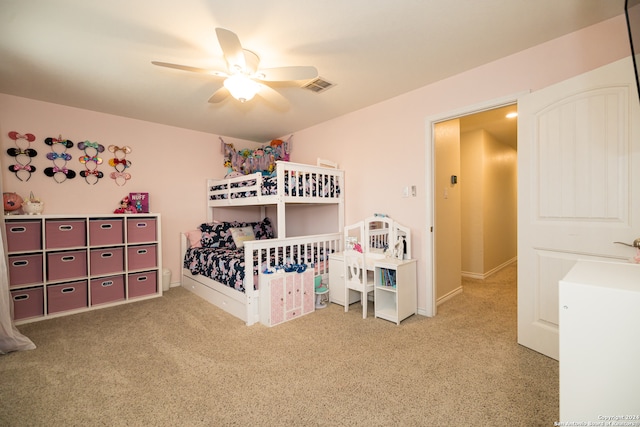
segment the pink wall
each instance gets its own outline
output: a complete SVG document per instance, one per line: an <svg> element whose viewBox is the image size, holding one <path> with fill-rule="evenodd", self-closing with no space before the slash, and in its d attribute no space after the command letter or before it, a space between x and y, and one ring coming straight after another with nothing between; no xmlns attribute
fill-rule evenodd
<svg viewBox="0 0 640 427"><path fill-rule="evenodd" d="M430 158L431 142L426 139L429 118L505 97L539 89L630 55L626 26L624 16L620 16L521 52L386 101L296 133L296 152L301 162L315 162L316 156L336 161L346 172L346 223L350 224L376 212L386 213L399 222L410 227L413 233L413 256L418 259L418 309L427 310L427 282L430 278L427 259L432 257L427 233L431 224L432 201L427 195L431 190L426 188L427 177L432 171L425 159ZM402 187L415 184L418 190L416 198L402 198Z"/></svg>
<svg viewBox="0 0 640 427"><path fill-rule="evenodd" d="M218 136L0 94L0 131L3 191L14 191L24 195L32 191L46 202L46 213L111 213L120 199L131 191L146 191L150 193L152 210L162 214L163 264L172 270L176 282L179 265L178 232L193 228L206 218L205 179L224 174ZM419 260L419 307L424 308L426 301L426 259L430 254L425 233L431 225L427 219L432 204L426 197L427 152L426 129L428 117L519 92L538 89L629 55L624 17L619 17L375 105L295 133L292 161L315 164L317 157L337 161L346 172L346 206L347 224L376 212L385 213L414 230L413 253ZM40 172L51 163L43 157L48 148L42 141L45 137L60 135L75 141L90 139L106 145L130 145L134 151L130 154L132 179L122 188L106 177L95 186L87 185L81 177L58 185ZM13 130L23 133L30 132L38 137L35 147L40 153L33 163L40 169L28 183L19 182L7 168L9 159L5 152L12 143L6 135ZM402 198L402 187L415 184L418 190L416 198ZM238 147L253 147L258 144L224 138ZM109 167L103 165L102 170L108 173Z"/></svg>
<svg viewBox="0 0 640 427"><path fill-rule="evenodd" d="M119 201L130 192L149 192L151 211L162 215L163 267L172 270L172 282L179 281L179 233L193 228L206 220L205 190L207 178L223 176L224 172L219 136L48 103L0 94L0 136L3 191L28 196L31 191L45 202L45 214L97 214L112 213ZM98 142L104 145L131 146L132 152L126 156L131 162L130 172L131 178L125 185L119 186L108 176L114 169L106 163L113 155L107 151L101 154L105 162L98 168L106 175L96 185L89 185L80 175L59 184L41 172L53 163L44 157L51 150L44 142L44 138L60 136L74 142L74 147L68 150L74 158L67 164L78 173L83 169L78 160L81 152L77 147L77 142L87 140ZM5 151L15 143L6 135L11 131L34 134L37 139L30 145L39 152L32 162L38 169L27 182L21 182L7 169L12 159ZM239 147L254 147L255 143L225 137L225 142L230 142Z"/></svg>

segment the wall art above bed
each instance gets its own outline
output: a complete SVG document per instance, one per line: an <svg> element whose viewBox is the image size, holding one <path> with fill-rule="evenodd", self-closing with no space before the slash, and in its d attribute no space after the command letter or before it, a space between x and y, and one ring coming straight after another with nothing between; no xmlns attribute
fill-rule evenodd
<svg viewBox="0 0 640 427"><path fill-rule="evenodd" d="M236 150L233 144L226 143L220 138L222 146L222 151L224 155L224 165L227 169L226 178L237 176L252 174L256 172L260 172L264 175L272 175L275 171L276 160L289 161L291 148L290 137L287 141L277 140L272 140L269 144L253 150L247 149Z"/></svg>

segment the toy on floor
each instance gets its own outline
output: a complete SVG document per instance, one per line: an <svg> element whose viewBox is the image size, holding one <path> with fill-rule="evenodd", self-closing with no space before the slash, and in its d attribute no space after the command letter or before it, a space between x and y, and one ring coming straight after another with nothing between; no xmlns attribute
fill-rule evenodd
<svg viewBox="0 0 640 427"><path fill-rule="evenodd" d="M326 302L328 302L328 294L329 290L327 286L321 282L321 276L315 276L315 293L316 297L315 308L318 309L326 308L327 306Z"/></svg>

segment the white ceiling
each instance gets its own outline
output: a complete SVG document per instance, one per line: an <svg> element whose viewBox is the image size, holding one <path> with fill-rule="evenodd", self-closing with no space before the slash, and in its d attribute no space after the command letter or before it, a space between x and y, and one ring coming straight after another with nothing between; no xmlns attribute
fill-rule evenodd
<svg viewBox="0 0 640 427"><path fill-rule="evenodd" d="M624 0L331 0L318 1L292 0L183 0L177 1L137 0L0 0L0 92L14 95L259 142L265 142L385 100L623 13ZM278 110L259 97L244 104L228 99L217 105L206 102L223 82L212 76L152 66L151 60L177 63L196 67L226 69L215 33L216 26L235 31L244 46L260 55L262 67L314 65L322 77L337 85L320 95L294 86L276 87L291 102L288 110Z"/></svg>

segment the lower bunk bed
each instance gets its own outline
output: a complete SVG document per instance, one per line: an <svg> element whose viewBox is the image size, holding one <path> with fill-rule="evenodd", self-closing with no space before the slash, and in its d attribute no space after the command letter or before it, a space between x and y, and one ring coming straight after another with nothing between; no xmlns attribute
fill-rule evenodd
<svg viewBox="0 0 640 427"><path fill-rule="evenodd" d="M181 282L183 287L230 314L242 320L249 326L260 321L260 277L264 274L270 274L280 268L296 271L312 268L315 274L327 278L329 265L328 258L329 254L340 251L343 233L334 233L277 239L262 235L256 236L259 240L245 240L238 248L233 245L224 246L224 240L215 247L198 247L197 239L187 233L181 233L181 249L182 259ZM209 236L205 236L199 238L206 243ZM224 227L228 224L215 224L214 227Z"/></svg>

